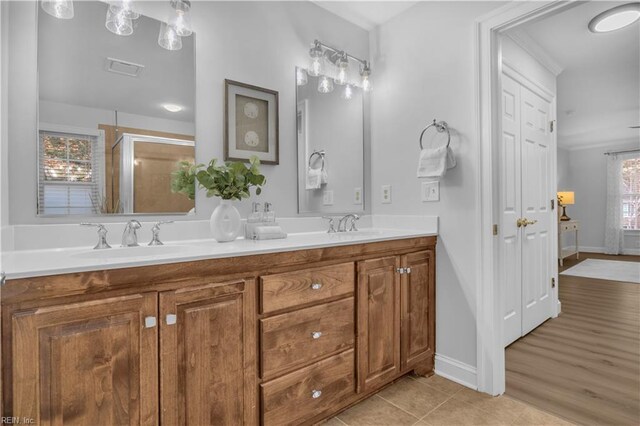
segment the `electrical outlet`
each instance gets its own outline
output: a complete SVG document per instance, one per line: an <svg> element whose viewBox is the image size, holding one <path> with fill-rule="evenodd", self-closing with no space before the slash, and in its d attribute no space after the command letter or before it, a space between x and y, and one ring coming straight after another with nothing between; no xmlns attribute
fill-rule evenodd
<svg viewBox="0 0 640 426"><path fill-rule="evenodd" d="M439 201L439 182L438 181L434 182L422 182L421 189L421 196L422 202L426 202Z"/></svg>
<svg viewBox="0 0 640 426"><path fill-rule="evenodd" d="M354 189L354 198L353 203L356 205L361 205L362 203L362 189L361 187L357 187L355 188Z"/></svg>
<svg viewBox="0 0 640 426"><path fill-rule="evenodd" d="M334 204L334 197L333 190L325 190L323 193L323 205L329 206Z"/></svg>
<svg viewBox="0 0 640 426"><path fill-rule="evenodd" d="M392 202L392 198L391 185L382 185L381 188L381 193L382 203L386 204L390 204Z"/></svg>

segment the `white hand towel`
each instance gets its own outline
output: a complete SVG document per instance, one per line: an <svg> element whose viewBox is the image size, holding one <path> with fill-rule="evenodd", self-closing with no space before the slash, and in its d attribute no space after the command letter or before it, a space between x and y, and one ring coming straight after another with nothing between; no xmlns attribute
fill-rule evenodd
<svg viewBox="0 0 640 426"><path fill-rule="evenodd" d="M419 162L417 172L417 177L422 178L428 178L438 180L446 174L447 164L447 154L448 150L446 146L433 149L423 149L420 153Z"/></svg>
<svg viewBox="0 0 640 426"><path fill-rule="evenodd" d="M447 147L447 162L446 166L447 170L454 168L457 164L456 159L450 147Z"/></svg>
<svg viewBox="0 0 640 426"><path fill-rule="evenodd" d="M308 168L306 175L306 190L313 190L321 188L322 182L322 178L321 173L323 172L319 169Z"/></svg>
<svg viewBox="0 0 640 426"><path fill-rule="evenodd" d="M323 167L321 170L321 179L320 177L321 184L327 184L328 182L328 174L325 168Z"/></svg>

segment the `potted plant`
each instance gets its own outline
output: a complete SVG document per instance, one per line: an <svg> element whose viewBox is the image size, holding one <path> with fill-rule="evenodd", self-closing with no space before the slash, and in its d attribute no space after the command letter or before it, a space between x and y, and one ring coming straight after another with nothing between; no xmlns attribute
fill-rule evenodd
<svg viewBox="0 0 640 426"><path fill-rule="evenodd" d="M219 165L217 159L212 159L207 167L203 164L192 165L187 162L181 162L179 170L174 173L172 181L172 191L187 195L193 200L195 196L195 182L197 181L200 187L206 189L207 197L221 197L221 202L212 213L210 221L210 227L214 238L219 242L234 241L241 231L241 218L237 208L233 205L233 201L238 201L250 197L250 188L254 186L256 195L261 194L261 188L266 182L265 176L261 174L259 169L260 161L256 156L251 156L248 166L241 162L221 162Z"/></svg>

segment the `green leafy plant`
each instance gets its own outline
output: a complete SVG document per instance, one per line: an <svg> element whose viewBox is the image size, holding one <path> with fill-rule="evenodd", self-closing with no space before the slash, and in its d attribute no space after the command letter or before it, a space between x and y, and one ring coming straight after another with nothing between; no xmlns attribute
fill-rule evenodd
<svg viewBox="0 0 640 426"><path fill-rule="evenodd" d="M171 189L172 193L179 193L187 196L191 200L195 200L196 182L196 174L198 170L198 166L188 161L180 161L178 164L178 170L172 172Z"/></svg>
<svg viewBox="0 0 640 426"><path fill-rule="evenodd" d="M248 166L241 162L222 162L218 164L218 159L212 159L208 165L201 164L193 165L188 162L180 162L180 169L173 173L172 186L172 191L185 194L191 199L195 199L195 182L197 181L200 187L206 189L208 197L219 197L225 200L241 200L250 196L250 188L255 187L256 196L261 193L261 188L266 182L265 176L261 174L259 169L260 161L256 156L251 156Z"/></svg>

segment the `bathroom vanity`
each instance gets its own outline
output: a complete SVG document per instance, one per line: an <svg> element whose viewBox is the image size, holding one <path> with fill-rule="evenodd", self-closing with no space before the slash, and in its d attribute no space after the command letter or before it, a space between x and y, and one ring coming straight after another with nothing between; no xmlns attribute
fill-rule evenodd
<svg viewBox="0 0 640 426"><path fill-rule="evenodd" d="M434 368L435 335L435 235L381 234L372 238L354 238L321 234L287 242L236 241L230 245L200 246L186 260L157 258L128 266L101 260L82 260L46 275L46 271L11 273L2 289L2 415L32 418L38 424L193 424L253 425L312 424L330 417L409 372L430 375ZM49 251L60 269L64 253ZM322 239L323 243L310 243L310 238ZM18 257L10 261L19 266Z"/></svg>

